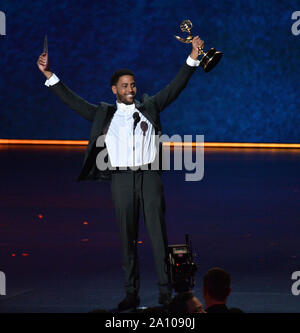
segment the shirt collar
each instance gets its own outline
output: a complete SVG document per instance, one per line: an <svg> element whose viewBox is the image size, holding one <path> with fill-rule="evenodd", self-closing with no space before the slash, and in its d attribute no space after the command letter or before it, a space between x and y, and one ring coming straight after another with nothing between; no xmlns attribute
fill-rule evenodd
<svg viewBox="0 0 300 333"><path fill-rule="evenodd" d="M125 103L120 103L116 101L117 109L121 111L122 111L122 114L124 111L124 114L132 113L135 109L135 105L134 103L129 105L123 104Z"/></svg>

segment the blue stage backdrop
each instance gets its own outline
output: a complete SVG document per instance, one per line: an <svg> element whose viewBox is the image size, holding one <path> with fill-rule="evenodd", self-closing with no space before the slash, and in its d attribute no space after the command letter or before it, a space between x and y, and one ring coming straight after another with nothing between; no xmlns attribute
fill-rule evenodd
<svg viewBox="0 0 300 333"><path fill-rule="evenodd" d="M185 90L176 101L162 113L163 132L167 134L205 134L205 141L230 142L299 142L300 114L299 80L300 72L300 23L292 19L293 12L300 11L300 0L153 0L103 1L31 0L3 0L0 9L6 16L6 35L0 36L0 101L1 107L0 138L41 139L88 139L91 124L61 103L44 84L44 77L37 68L36 61L42 51L44 35L48 34L50 64L52 69L64 83L81 96L94 104L103 101L115 103L109 84L110 76L115 69L125 67L132 69L136 74L139 97L144 93L154 94L170 81L185 61L191 49L191 45L179 43L172 35L181 33L179 25L183 19L190 19L194 25L193 32L205 40L206 48L214 47L225 52L220 64L209 74L198 68Z"/></svg>

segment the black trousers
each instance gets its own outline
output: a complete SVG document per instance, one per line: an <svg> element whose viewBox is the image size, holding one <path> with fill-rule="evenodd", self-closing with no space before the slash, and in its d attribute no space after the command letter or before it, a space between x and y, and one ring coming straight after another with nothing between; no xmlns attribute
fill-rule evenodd
<svg viewBox="0 0 300 333"><path fill-rule="evenodd" d="M167 260L168 252L168 245L165 220L165 202L161 177L158 171L145 170L131 171L117 172L112 175L111 188L114 205L121 238L122 257L123 267L125 274L125 288L127 293L138 293L140 286L139 266L138 262L137 247L139 224L139 211L142 210L145 224L147 230L152 244L158 280L159 291L162 293L167 293L171 291L170 286ZM135 180L135 192L132 186Z"/></svg>

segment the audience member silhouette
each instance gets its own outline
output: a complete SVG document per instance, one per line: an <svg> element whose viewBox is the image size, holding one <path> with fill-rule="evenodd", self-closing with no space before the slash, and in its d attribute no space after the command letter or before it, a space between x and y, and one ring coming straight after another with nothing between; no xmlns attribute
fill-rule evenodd
<svg viewBox="0 0 300 333"><path fill-rule="evenodd" d="M202 292L206 307L205 310L208 313L242 313L241 309L235 308L228 308L226 304L228 296L229 296L232 290L230 286L231 284L231 279L230 274L223 269L218 267L215 267L208 270L203 277L203 281Z"/></svg>

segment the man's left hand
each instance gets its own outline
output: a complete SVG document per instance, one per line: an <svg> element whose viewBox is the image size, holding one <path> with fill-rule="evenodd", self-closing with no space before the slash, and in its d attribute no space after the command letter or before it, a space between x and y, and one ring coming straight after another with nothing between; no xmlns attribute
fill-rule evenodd
<svg viewBox="0 0 300 333"><path fill-rule="evenodd" d="M204 46L204 41L200 39L200 37L199 36L195 36L192 41L192 51L190 55L191 58L195 60L197 60L199 53L199 52Z"/></svg>

